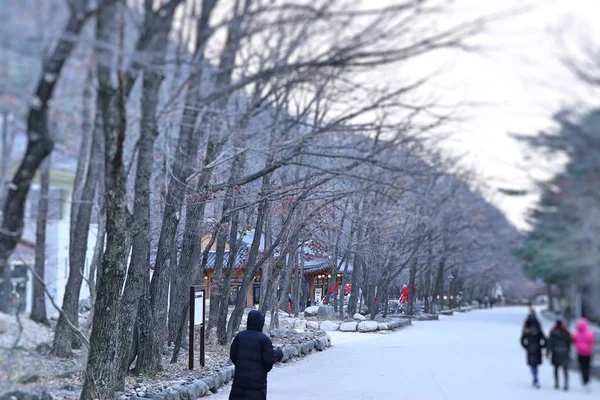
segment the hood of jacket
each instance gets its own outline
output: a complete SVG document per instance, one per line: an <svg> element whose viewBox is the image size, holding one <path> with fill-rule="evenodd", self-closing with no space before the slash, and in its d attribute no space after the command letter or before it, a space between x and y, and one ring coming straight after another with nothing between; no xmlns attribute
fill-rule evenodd
<svg viewBox="0 0 600 400"><path fill-rule="evenodd" d="M262 332L264 325L265 318L263 314L259 311L255 310L253 310L249 312L247 320L247 329L249 330Z"/></svg>
<svg viewBox="0 0 600 400"><path fill-rule="evenodd" d="M589 322L587 319L583 318L578 322L577 327L577 331L584 334L590 331L590 327Z"/></svg>
<svg viewBox="0 0 600 400"><path fill-rule="evenodd" d="M581 319L577 325L577 331L573 338L577 351L577 355L591 356L594 351L594 334L591 329L589 322L585 319Z"/></svg>
<svg viewBox="0 0 600 400"><path fill-rule="evenodd" d="M525 329L537 329L539 330L541 326L538 320L535 316L536 315L529 315L526 320L525 323Z"/></svg>

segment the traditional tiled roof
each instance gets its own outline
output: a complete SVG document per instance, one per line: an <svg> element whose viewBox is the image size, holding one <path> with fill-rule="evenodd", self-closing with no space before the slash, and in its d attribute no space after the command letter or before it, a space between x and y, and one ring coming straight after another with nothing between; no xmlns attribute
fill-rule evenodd
<svg viewBox="0 0 600 400"><path fill-rule="evenodd" d="M247 260L248 252L249 248L243 245L238 249L234 264L234 268L243 268ZM216 257L216 252L211 251L208 255L208 261L207 259L206 269L214 269L215 265ZM226 268L229 264L229 260L230 252L226 251L224 255L223 267Z"/></svg>
<svg viewBox="0 0 600 400"><path fill-rule="evenodd" d="M308 261L306 261L304 267L304 273L307 274L315 273L324 271L333 267L333 260L329 258L325 258L327 259L323 259ZM353 270L353 264L350 260L347 267L346 272L351 273ZM345 263L340 266L340 273L344 272L345 268ZM344 260L338 258L337 262L340 263Z"/></svg>
<svg viewBox="0 0 600 400"><path fill-rule="evenodd" d="M304 273L309 274L324 271L332 267L334 262L331 256L319 254L319 256L309 248L305 246ZM234 264L235 268L244 268L248 255L253 236L253 230L245 234L239 244L236 260ZM216 251L209 252L206 268L208 270L215 269ZM156 261L157 248L151 250L150 260L150 264L154 265ZM226 269L229 261L229 251L225 250L223 266ZM351 273L353 269L353 264L350 260L347 267L347 272ZM264 250L264 234L260 244L260 250ZM340 267L340 272L344 272L345 264ZM337 259L338 263L342 262L342 259Z"/></svg>

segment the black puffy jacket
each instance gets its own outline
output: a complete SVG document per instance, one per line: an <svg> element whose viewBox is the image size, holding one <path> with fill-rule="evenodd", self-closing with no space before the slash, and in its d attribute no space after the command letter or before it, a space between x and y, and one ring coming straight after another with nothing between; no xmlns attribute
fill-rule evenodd
<svg viewBox="0 0 600 400"><path fill-rule="evenodd" d="M549 338L547 352L552 356L552 364L556 366L568 366L570 361L570 353L572 341L570 333L561 325L557 325L551 332Z"/></svg>
<svg viewBox="0 0 600 400"><path fill-rule="evenodd" d="M231 360L235 366L235 374L229 400L266 400L267 392L267 375L276 361L280 361L282 356L281 350L275 351L269 337L262 333L264 322L264 315L258 311L254 310L249 313L247 323L247 330L241 332L237 334L232 343L230 350L230 356Z"/></svg>
<svg viewBox="0 0 600 400"><path fill-rule="evenodd" d="M527 355L527 364L531 366L536 366L542 364L542 350L546 345L547 340L543 332L539 322L535 317L531 316L527 319L521 338L521 344L526 349Z"/></svg>

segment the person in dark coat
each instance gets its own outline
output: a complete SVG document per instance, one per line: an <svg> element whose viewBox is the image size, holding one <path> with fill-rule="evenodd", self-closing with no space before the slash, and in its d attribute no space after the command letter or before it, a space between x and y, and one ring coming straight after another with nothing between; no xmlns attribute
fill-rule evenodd
<svg viewBox="0 0 600 400"><path fill-rule="evenodd" d="M555 326L552 330L549 337L547 351L549 357L551 357L551 361L554 367L554 372L555 388L559 390L559 369L563 368L564 378L564 390L567 391L569 382L568 369L570 361L570 353L572 341L572 338L569 332L564 326L561 320L557 320Z"/></svg>
<svg viewBox="0 0 600 400"><path fill-rule="evenodd" d="M538 366L542 364L542 350L546 345L546 338L542 330L541 325L535 314L532 310L525 323L521 337L521 343L527 354L527 364L530 366L533 377L533 387L540 388L538 376Z"/></svg>
<svg viewBox="0 0 600 400"><path fill-rule="evenodd" d="M262 332L265 318L263 314L255 309L248 314L247 325L247 330L238 333L232 343L230 350L230 357L235 367L234 378L229 400L267 400L267 375L275 363L281 361L283 354L281 349L274 349L270 338Z"/></svg>

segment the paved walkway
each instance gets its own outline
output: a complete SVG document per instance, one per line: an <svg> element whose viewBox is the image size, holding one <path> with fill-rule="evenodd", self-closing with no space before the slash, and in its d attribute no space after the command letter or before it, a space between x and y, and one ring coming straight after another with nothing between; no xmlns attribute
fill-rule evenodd
<svg viewBox="0 0 600 400"><path fill-rule="evenodd" d="M387 334L333 334L334 347L293 364L276 368L269 376L269 400L360 400L515 400L592 399L600 397L600 384L594 381L592 393L583 392L578 372L571 372L571 390L567 393L553 389L551 365L546 361L541 368L542 389L537 390L531 387L531 379L519 341L520 332L527 310L523 308L498 308L490 310L481 310L442 319L436 322L419 322L404 330ZM228 399L229 387L225 387L212 398L216 400Z"/></svg>

